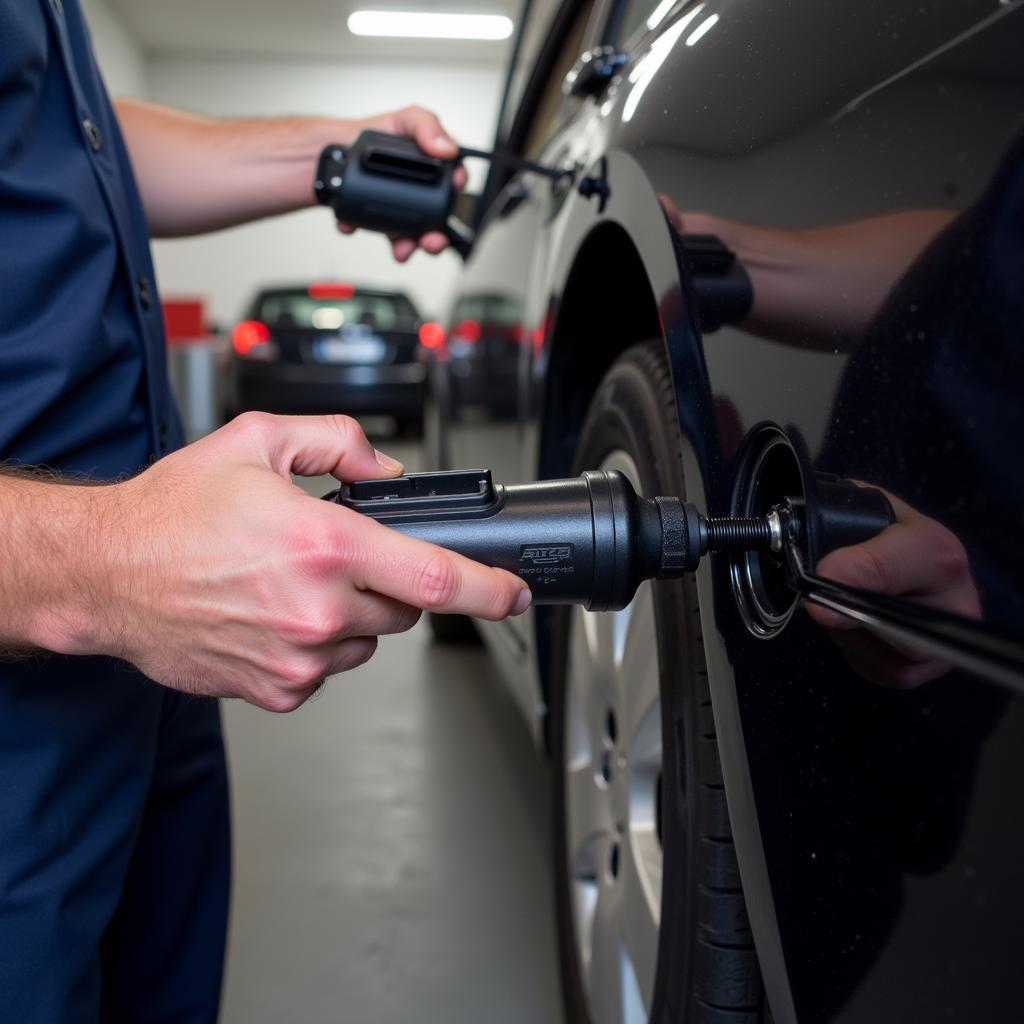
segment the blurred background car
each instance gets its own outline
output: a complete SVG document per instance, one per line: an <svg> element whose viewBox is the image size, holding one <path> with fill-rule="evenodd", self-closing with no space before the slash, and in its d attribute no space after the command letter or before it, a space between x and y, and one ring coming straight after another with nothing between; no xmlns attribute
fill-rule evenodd
<svg viewBox="0 0 1024 1024"><path fill-rule="evenodd" d="M355 415L386 415L394 419L398 433L416 438L422 431L426 373L418 339L420 315L408 296L401 292L357 287L349 283L326 282L300 286L263 288L255 296L244 319L233 328L228 358L225 409L227 419L249 409L285 414L320 414L338 412Z"/></svg>
<svg viewBox="0 0 1024 1024"><path fill-rule="evenodd" d="M452 326L447 342L453 398L461 406L484 405L489 416L514 416L517 409L517 395L519 356L521 341L521 308L502 293L477 293L461 298L455 305L451 317Z"/></svg>

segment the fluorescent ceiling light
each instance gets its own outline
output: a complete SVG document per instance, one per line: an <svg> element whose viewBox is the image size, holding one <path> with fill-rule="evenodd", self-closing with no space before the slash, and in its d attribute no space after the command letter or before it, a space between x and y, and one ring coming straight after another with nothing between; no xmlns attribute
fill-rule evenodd
<svg viewBox="0 0 1024 1024"><path fill-rule="evenodd" d="M358 10L349 15L347 23L350 31L355 35L366 36L500 40L510 37L513 29L512 21L508 17L495 15Z"/></svg>
<svg viewBox="0 0 1024 1024"><path fill-rule="evenodd" d="M712 14L694 30L692 34L685 41L685 46L693 46L712 28L719 22L719 14Z"/></svg>
<svg viewBox="0 0 1024 1024"><path fill-rule="evenodd" d="M648 18L646 24L648 30L653 30L660 24L675 5L676 0L662 0Z"/></svg>
<svg viewBox="0 0 1024 1024"><path fill-rule="evenodd" d="M629 75L628 80L632 87L623 106L622 119L630 122L647 88L686 28L700 13L707 5L702 1L671 25L652 43L651 47L633 68Z"/></svg>

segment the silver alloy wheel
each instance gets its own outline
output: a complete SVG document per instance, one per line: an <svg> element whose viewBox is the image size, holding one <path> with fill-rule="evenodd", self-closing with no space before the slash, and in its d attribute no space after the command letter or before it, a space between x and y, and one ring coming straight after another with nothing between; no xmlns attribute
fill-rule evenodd
<svg viewBox="0 0 1024 1024"><path fill-rule="evenodd" d="M566 841L572 910L581 977L593 1024L646 1024L651 1004L657 963L662 880L662 854L658 814L662 758L660 691L652 584L644 583L629 606L620 612L592 613L575 607L571 612L566 689ZM622 471L639 491L639 472L631 456L617 449L598 468Z"/></svg>

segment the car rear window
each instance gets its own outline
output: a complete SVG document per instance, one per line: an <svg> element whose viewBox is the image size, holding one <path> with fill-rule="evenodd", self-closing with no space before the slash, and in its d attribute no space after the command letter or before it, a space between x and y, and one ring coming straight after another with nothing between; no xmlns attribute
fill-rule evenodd
<svg viewBox="0 0 1024 1024"><path fill-rule="evenodd" d="M453 320L471 319L490 324L509 325L518 323L522 312L521 303L506 296L490 295L466 297L456 305Z"/></svg>
<svg viewBox="0 0 1024 1024"><path fill-rule="evenodd" d="M362 324L384 331L416 331L418 324L418 315L410 300L402 294L388 294L358 293L347 299L325 299L311 298L305 291L271 293L261 296L255 317L272 327L317 330L335 330L347 324Z"/></svg>

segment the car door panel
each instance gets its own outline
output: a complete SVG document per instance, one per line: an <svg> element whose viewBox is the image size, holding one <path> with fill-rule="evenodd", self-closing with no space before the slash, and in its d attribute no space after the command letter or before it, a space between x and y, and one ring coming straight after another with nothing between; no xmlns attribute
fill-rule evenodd
<svg viewBox="0 0 1024 1024"><path fill-rule="evenodd" d="M708 640L714 646L716 718L727 710L727 689L734 685L742 743L797 1019L862 1021L1012 1019L1013 921L1024 899L1017 867L1024 853L1019 815L1008 822L1005 801L1020 806L1020 770L1003 775L1022 738L1019 699L966 673L950 672L921 688L897 691L852 670L832 640L801 612L771 640L754 639L737 613L729 565L718 560L699 573ZM678 47L659 66L674 95L700 97L704 102L664 107L655 77L617 142L633 152L681 225L695 213L793 231L911 209L970 206L984 194L1020 129L1021 87L1006 54L1021 51L1020 19L980 5L949 11L859 5L781 10L754 4L722 5L720 23L692 48ZM1010 402L997 374L1020 371L1008 340L992 330L979 331L996 365L979 382L966 379L953 335L930 348L942 295L971 274L954 237L933 268L913 267L892 303L856 338L837 331L830 346L811 331L773 337L728 327L704 337L703 352L713 412L694 451L713 511L729 512L742 442L756 424L772 420L796 439L813 466L884 487L948 528L970 554L986 622L1020 630L1018 561L1012 546L989 532L1014 506L999 490L1013 452L991 425L968 443L956 435L995 402L1006 435L1022 437L1020 403ZM989 232L1006 231L1014 206L994 199ZM864 24L905 36L889 47L867 42ZM729 794L734 827L743 809L741 780L734 771ZM823 312L834 314L844 301L841 284L823 297ZM988 236L981 229L961 235L960 246L981 245ZM807 54L818 60L818 75L806 75Z"/></svg>

